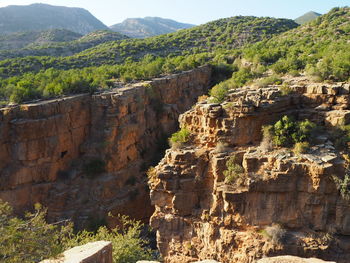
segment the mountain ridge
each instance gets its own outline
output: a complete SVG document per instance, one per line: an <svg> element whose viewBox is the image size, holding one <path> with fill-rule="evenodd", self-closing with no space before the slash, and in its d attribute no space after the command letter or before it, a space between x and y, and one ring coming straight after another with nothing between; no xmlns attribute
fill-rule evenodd
<svg viewBox="0 0 350 263"><path fill-rule="evenodd" d="M110 29L114 31L119 32L133 38L144 38L164 34L175 32L178 30L190 28L196 25L191 24L183 23L170 19L158 17L152 17L148 16L143 18L126 18L123 22L112 25Z"/></svg>
<svg viewBox="0 0 350 263"><path fill-rule="evenodd" d="M92 31L108 29L108 27L92 15L88 10L81 8L74 8L61 6L57 6L45 4L33 4L29 5L11 5L6 7L0 8L0 35L5 35L18 32L31 31L37 31L53 29L66 29L81 34L86 34L92 32Z"/></svg>

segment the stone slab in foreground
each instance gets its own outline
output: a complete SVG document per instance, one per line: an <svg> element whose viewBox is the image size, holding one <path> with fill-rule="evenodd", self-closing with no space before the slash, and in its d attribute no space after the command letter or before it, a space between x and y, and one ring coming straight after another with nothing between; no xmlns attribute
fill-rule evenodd
<svg viewBox="0 0 350 263"><path fill-rule="evenodd" d="M64 252L62 257L58 259L50 260L45 260L40 263L112 263L112 246L111 242L103 241L99 241L97 242L89 243L85 245L76 247L73 248Z"/></svg>
<svg viewBox="0 0 350 263"><path fill-rule="evenodd" d="M257 261L257 263L336 263L333 261L324 261L319 259L313 258L307 258L309 259L292 256L278 256L276 257L264 258L260 260Z"/></svg>

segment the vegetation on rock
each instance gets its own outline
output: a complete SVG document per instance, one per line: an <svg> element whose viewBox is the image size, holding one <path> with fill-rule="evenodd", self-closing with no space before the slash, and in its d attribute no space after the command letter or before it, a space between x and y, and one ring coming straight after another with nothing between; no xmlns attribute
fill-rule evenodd
<svg viewBox="0 0 350 263"><path fill-rule="evenodd" d="M230 184L232 184L243 185L245 182L244 170L242 166L237 163L236 156L231 156L227 162L226 163L226 169L223 173L225 177L225 183Z"/></svg>
<svg viewBox="0 0 350 263"><path fill-rule="evenodd" d="M179 131L176 132L170 137L169 142L171 145L172 146L176 148L181 146L185 143L189 141L191 133L190 132L186 127L182 127Z"/></svg>
<svg viewBox="0 0 350 263"><path fill-rule="evenodd" d="M100 227L96 232L85 231L74 233L72 224L67 221L60 222L55 224L48 224L45 219L46 211L38 204L34 213L27 213L24 219L15 216L10 206L6 203L0 200L0 261L6 263L28 263L37 262L52 257L56 257L65 250L76 246L85 244L89 242L102 240L111 241L113 248L113 263L124 263L135 262L142 259L149 260L155 259L154 251L148 248L148 241L140 236L144 226L138 221L132 220L125 216L119 216L120 226L113 229L109 229L104 226Z"/></svg>
<svg viewBox="0 0 350 263"><path fill-rule="evenodd" d="M316 124L308 120L302 121L297 122L291 117L285 115L278 121L273 125L264 126L262 129L263 135L263 143L271 145L271 140L275 146L279 146L286 147L290 147L294 146L294 150L297 155L304 152L308 149L311 138L317 130Z"/></svg>

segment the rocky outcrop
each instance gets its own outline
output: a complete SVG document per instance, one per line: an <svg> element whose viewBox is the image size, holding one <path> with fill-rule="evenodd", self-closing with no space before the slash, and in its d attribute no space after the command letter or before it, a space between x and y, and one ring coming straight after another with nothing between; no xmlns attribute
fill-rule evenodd
<svg viewBox="0 0 350 263"><path fill-rule="evenodd" d="M147 185L144 174L149 164L159 161L159 156L166 147L166 138L178 128L178 115L187 110L194 104L198 97L207 91L211 75L211 67L202 67L194 70L150 81L117 88L109 92L93 95L87 94L0 109L0 198L10 203L18 213L32 208L33 204L38 202L48 208L48 216L51 221L70 218L80 225L87 223L94 225L102 222L107 212L126 214L138 219L148 219L152 212Z"/></svg>
<svg viewBox="0 0 350 263"><path fill-rule="evenodd" d="M349 83L326 84L290 84L291 94L282 95L277 85L261 88L244 87L231 92L228 96L227 101L221 104L211 104L206 101L199 103L189 111L180 116L180 125L187 128L191 133L191 139L181 147L168 150L150 178L151 199L156 209L151 219L151 226L156 229L158 246L167 263L178 262L192 262L209 258L225 263L240 262L251 262L264 256L287 254L305 257L317 257L338 262L348 262L350 238L350 203L338 190L339 186L334 177L347 187L345 180L348 170L348 162L343 153L336 149L331 139L334 126L349 123ZM314 139L318 142L309 150L308 154L295 154L288 148L279 148L265 149L261 143L262 139L261 130L263 125L272 124L284 115L294 116L297 120L308 119L325 128ZM242 168L242 173L236 173L233 182L229 182L225 179L224 172L227 168L227 161L234 157L236 164Z"/></svg>
<svg viewBox="0 0 350 263"><path fill-rule="evenodd" d="M95 242L89 243L85 245L75 247L66 251L57 259L45 260L40 263L113 263L112 256L112 243L105 241L99 241Z"/></svg>

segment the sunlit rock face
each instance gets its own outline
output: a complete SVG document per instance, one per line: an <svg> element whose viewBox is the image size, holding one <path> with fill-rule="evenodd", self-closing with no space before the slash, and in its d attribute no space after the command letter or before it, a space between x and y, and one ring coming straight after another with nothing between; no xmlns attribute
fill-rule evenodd
<svg viewBox="0 0 350 263"><path fill-rule="evenodd" d="M223 104L213 104L203 101L179 117L181 126L189 130L191 134L190 140L181 146L167 150L165 156L155 169L154 174L149 180L152 202L155 206L155 211L151 219L151 226L157 230L158 246L167 263L184 262L193 262L198 260L213 259L225 263L239 262L248 263L265 256L282 255L296 255L304 257L315 257L338 262L348 262L350 238L350 203L339 190L339 184L333 179L334 174L344 182L348 169L348 162L331 138L331 128L341 124L349 124L349 83L321 84L296 81L290 85L292 92L286 95L280 94L278 85L261 88L245 87L232 91ZM289 149L281 147L274 147L267 149L262 144L262 126L276 122L284 115L294 116L298 121L308 119L324 127L307 154L295 154ZM243 171L234 177L234 183L228 183L223 172L227 169L227 162L233 156Z"/></svg>
<svg viewBox="0 0 350 263"><path fill-rule="evenodd" d="M48 208L48 217L50 221L66 218L72 219L79 225L104 223L108 212L125 214L137 219L148 219L152 213L145 173L149 165L159 160L162 153L166 147L166 139L178 128L178 115L189 109L197 100L197 97L207 92L211 76L211 67L202 67L194 70L142 83L138 83L94 95L86 94L0 109L0 198L12 205L18 214L32 208L34 203L39 203Z"/></svg>

